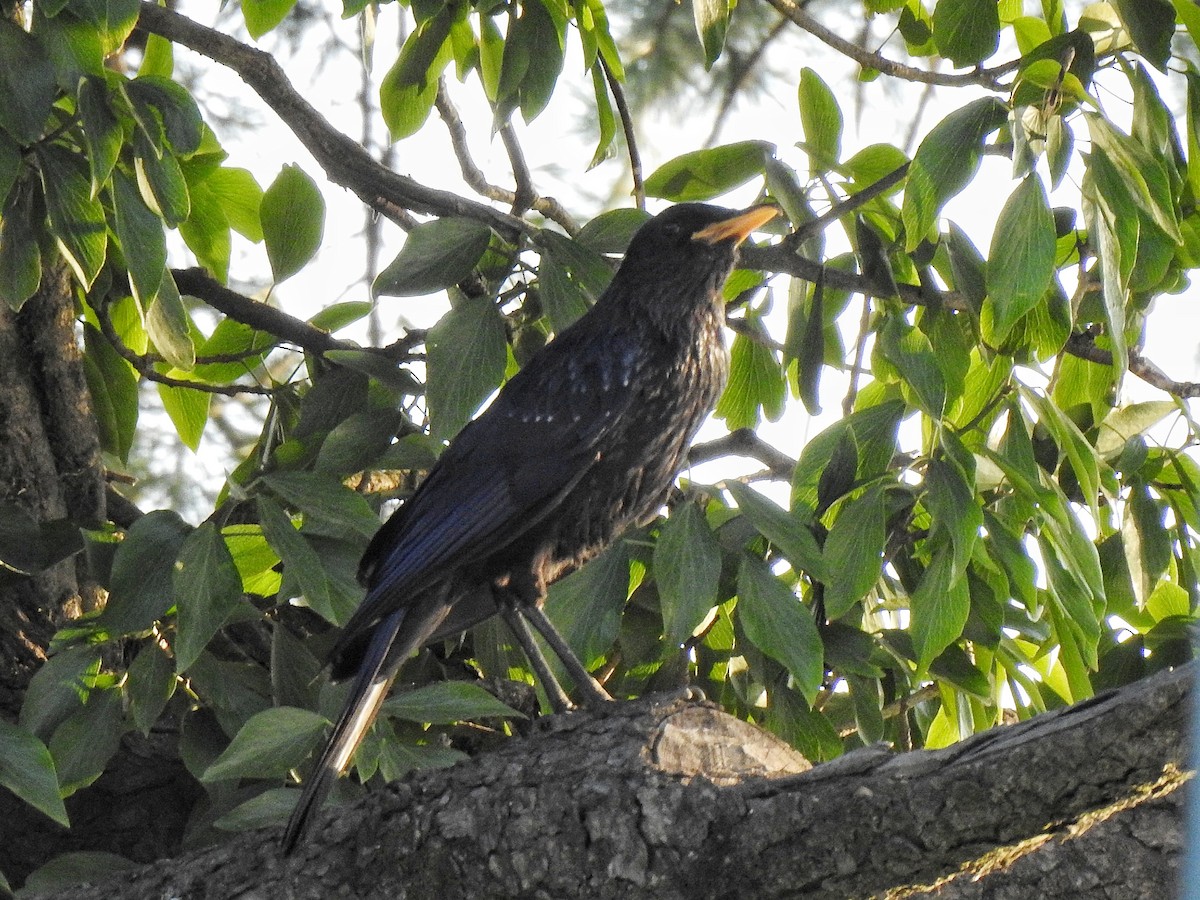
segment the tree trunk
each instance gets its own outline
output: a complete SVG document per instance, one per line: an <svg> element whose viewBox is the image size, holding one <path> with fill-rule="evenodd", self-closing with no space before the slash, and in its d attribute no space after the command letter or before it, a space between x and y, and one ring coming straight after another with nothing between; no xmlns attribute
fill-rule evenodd
<svg viewBox="0 0 1200 900"><path fill-rule="evenodd" d="M16 314L0 302L0 500L24 510L39 526L61 519L85 528L99 527L107 520L105 482L98 430L78 342L73 282L64 265L44 271L40 288ZM16 884L52 857L69 850L105 850L145 862L177 850L188 812L200 791L170 747L155 746L135 735L126 735L121 751L98 782L65 801L74 827L70 832L35 811L7 791L0 791L0 870ZM0 566L0 718L16 722L28 683L44 662L51 639L58 627L101 604L104 594L89 571L85 554L77 554L33 575L21 575Z"/></svg>
<svg viewBox="0 0 1200 900"><path fill-rule="evenodd" d="M293 859L279 856L276 831L254 833L99 885L61 891L57 898L368 898L587 898L966 897L1171 897L1180 859L1189 693L1198 667L1189 665L1071 707L978 735L948 749L896 755L871 747L807 771L807 763L775 738L703 704L661 697L543 719L531 735L447 770L426 772L330 813Z"/></svg>

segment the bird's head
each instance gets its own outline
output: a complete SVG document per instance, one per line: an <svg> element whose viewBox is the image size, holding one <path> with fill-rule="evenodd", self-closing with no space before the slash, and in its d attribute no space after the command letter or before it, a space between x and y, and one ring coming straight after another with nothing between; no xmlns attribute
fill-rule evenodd
<svg viewBox="0 0 1200 900"><path fill-rule="evenodd" d="M680 304L695 307L702 305L720 289L735 263L737 247L756 229L779 213L776 207L762 205L739 211L700 203L683 203L674 206L647 221L633 237L610 291L624 296L627 302L640 300L660 314Z"/></svg>

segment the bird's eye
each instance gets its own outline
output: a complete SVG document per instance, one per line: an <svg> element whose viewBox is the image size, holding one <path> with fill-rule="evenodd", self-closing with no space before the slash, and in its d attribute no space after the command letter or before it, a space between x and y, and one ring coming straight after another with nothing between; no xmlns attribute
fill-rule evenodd
<svg viewBox="0 0 1200 900"><path fill-rule="evenodd" d="M670 238L677 238L682 232L682 227L676 223L669 223L663 226L663 231L664 235Z"/></svg>

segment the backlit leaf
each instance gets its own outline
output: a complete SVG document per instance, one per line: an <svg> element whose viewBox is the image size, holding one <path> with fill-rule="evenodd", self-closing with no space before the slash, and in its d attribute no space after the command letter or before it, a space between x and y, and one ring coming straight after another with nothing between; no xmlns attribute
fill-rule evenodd
<svg viewBox="0 0 1200 900"><path fill-rule="evenodd" d="M281 282L297 272L311 260L320 246L324 230L325 204L317 185L299 166L286 164L263 196L260 208L260 216L263 234L275 282Z"/></svg>

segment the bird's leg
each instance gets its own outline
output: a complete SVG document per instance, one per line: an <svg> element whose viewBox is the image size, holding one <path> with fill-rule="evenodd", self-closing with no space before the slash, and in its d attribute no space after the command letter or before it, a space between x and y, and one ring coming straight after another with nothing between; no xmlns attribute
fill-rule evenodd
<svg viewBox="0 0 1200 900"><path fill-rule="evenodd" d="M501 614L528 658L537 678L545 691L548 699L555 712L566 712L573 708L572 703L551 670L549 664L537 643L525 619L510 600L506 598L498 603Z"/></svg>
<svg viewBox="0 0 1200 900"><path fill-rule="evenodd" d="M560 659L583 696L584 705L597 705L613 699L588 671L538 604L524 604L517 611L518 615L522 616L533 625Z"/></svg>

